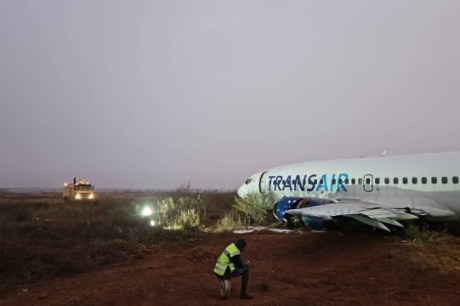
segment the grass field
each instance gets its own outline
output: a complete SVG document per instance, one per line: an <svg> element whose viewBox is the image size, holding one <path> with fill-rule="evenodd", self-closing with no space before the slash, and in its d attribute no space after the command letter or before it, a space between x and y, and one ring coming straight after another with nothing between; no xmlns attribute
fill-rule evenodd
<svg viewBox="0 0 460 306"><path fill-rule="evenodd" d="M12 194L5 193L0 195L0 293L4 293L19 284L32 283L58 276L65 276L87 271L101 265L126 263L143 256L153 245L185 242L200 234L194 227L173 231L151 226L150 219L141 215L142 209L147 205L154 208L162 204L169 205L184 205L195 207L202 227L212 225L232 208L234 192L205 192L200 194L200 201L196 199L196 194L187 190L180 190L170 193L115 193L99 194L97 202L76 203L63 203L61 194L48 193L32 194ZM176 220L179 209L163 213L161 217Z"/></svg>
<svg viewBox="0 0 460 306"><path fill-rule="evenodd" d="M214 293L212 267L216 257L224 246L238 235L231 233L216 233L224 230L231 231L236 221L243 227L245 222L238 213L241 203L235 202L235 192L201 192L200 197L190 190L184 189L166 193L119 192L98 194L98 202L76 203L63 203L60 193L19 194L11 193L0 194L0 303L15 305L17 300L45 305L64 305L75 296L90 305L98 305L102 302L108 305L137 305L145 300L128 289L141 290L146 300L167 303L190 304L190 296L195 295L195 305L218 302L207 298ZM280 305L287 301L302 305L306 302L323 303L328 296L332 304L340 304L345 295L349 304L362 304L376 300L386 303L438 304L447 301L460 301L455 289L460 283L460 238L443 233L425 232L411 229L406 237L356 233L338 233L324 234L301 232L282 234L264 232L245 235L251 245L245 255L255 260L255 288L261 296L253 303ZM179 275L186 275L189 281L178 287L175 295L168 295L163 287L165 280L175 284L186 281ZM106 278L104 273L120 274L123 279ZM141 216L146 206L151 208L152 215ZM67 292L53 293L66 287ZM185 211L187 220L180 219ZM93 286L90 297L87 290ZM150 225L153 219L157 226Z"/></svg>

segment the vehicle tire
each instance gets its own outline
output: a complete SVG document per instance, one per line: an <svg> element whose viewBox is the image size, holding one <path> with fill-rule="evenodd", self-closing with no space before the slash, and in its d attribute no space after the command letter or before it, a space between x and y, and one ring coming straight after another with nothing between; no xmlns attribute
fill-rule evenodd
<svg viewBox="0 0 460 306"><path fill-rule="evenodd" d="M286 214L285 217L287 221L287 226L290 228L300 228L302 225L302 219L301 215L294 215Z"/></svg>

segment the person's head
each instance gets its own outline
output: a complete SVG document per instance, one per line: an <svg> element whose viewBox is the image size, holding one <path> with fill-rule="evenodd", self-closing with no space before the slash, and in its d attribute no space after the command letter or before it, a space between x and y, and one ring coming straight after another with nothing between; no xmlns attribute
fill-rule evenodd
<svg viewBox="0 0 460 306"><path fill-rule="evenodd" d="M237 248L241 251L243 251L245 249L246 245L246 241L243 239L239 239L235 244Z"/></svg>

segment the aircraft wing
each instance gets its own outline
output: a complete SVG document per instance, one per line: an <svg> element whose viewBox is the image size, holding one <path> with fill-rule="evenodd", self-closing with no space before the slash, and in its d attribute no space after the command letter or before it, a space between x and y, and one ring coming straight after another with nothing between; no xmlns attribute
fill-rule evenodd
<svg viewBox="0 0 460 306"><path fill-rule="evenodd" d="M345 217L352 218L362 223L391 232L391 230L385 225L390 225L399 227L403 227L403 225L397 221L419 219L416 215L398 210L382 206L374 203L357 201L344 201L346 202L341 202L322 205L288 210L284 212L287 214L321 218L326 221L334 219L336 217Z"/></svg>

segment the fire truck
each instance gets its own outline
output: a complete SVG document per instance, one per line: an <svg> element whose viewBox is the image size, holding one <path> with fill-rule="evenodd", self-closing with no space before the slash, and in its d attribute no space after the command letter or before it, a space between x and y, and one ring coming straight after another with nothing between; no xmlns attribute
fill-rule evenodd
<svg viewBox="0 0 460 306"><path fill-rule="evenodd" d="M94 189L94 185L89 182L85 180L81 179L77 181L74 178L74 183L65 183L63 189L63 198L65 202L70 201L94 201L96 198L96 194Z"/></svg>

